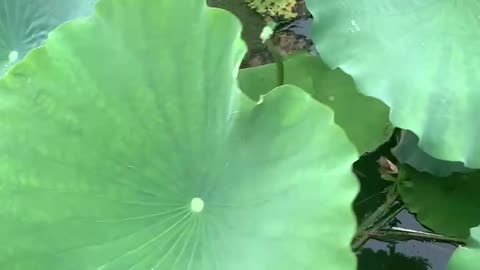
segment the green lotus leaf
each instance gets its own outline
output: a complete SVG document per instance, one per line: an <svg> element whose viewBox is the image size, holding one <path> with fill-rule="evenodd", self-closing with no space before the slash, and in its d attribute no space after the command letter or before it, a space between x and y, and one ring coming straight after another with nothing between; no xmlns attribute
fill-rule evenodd
<svg viewBox="0 0 480 270"><path fill-rule="evenodd" d="M372 151L389 139L393 131L393 127L388 120L389 108L380 101L358 93L351 78L339 69L332 71L326 66L318 56L301 53L292 55L286 58L284 62L284 83L295 85L310 93L313 97L322 103L328 105L335 113L335 122L343 128L360 153ZM270 64L252 68L242 69L239 74L239 81L241 89L251 98L256 99L272 90L277 84L276 64Z"/></svg>
<svg viewBox="0 0 480 270"><path fill-rule="evenodd" d="M449 262L448 269L451 270L476 270L480 268L480 226L471 229L471 234L470 238L466 247L459 247L454 253L452 257Z"/></svg>
<svg viewBox="0 0 480 270"><path fill-rule="evenodd" d="M345 134L333 121L333 112L294 86L284 86L269 94L258 104L245 97L237 87L236 75L246 47L240 38L241 24L236 18L224 10L209 8L199 0L103 0L97 5L95 14L89 19L70 22L53 31L45 45L34 50L0 81L0 162L0 196L2 200L0 207L0 269L79 270L138 270L181 269L203 270L284 269L355 269L355 257L349 246L355 230L355 219L350 206L359 188L350 166L359 156Z"/></svg>
<svg viewBox="0 0 480 270"><path fill-rule="evenodd" d="M474 226L480 224L480 198L477 193L480 189L480 172L476 171L468 174L461 174L457 173L445 178L436 177L426 173L420 173L412 174L409 180L401 183L399 190L402 198L409 210L417 214L419 221L432 229L436 232L447 235L466 239L469 235L469 229Z"/></svg>
<svg viewBox="0 0 480 270"><path fill-rule="evenodd" d="M69 20L91 14L95 0L0 0L0 78L14 64L23 58L30 50L43 44L49 32L59 25Z"/></svg>
<svg viewBox="0 0 480 270"><path fill-rule="evenodd" d="M463 163L441 160L432 157L423 151L418 146L418 139L415 134L407 130L403 130L399 142L392 150L392 152L399 162L409 165L422 172L427 172L433 175L444 177L448 176L455 172L461 172L465 173L475 171L472 169L465 167Z"/></svg>
<svg viewBox="0 0 480 270"><path fill-rule="evenodd" d="M467 167L480 168L480 127L473 124L480 113L480 79L477 68L480 64L480 31L479 24L480 4L477 0L424 0L420 1L370 0L347 0L343 1L331 0L306 0L307 6L315 18L312 36L318 50L325 61L332 68L339 67L352 76L361 93L378 98L387 104L391 109L390 119L395 126L413 131L420 138L419 147L433 157L444 160L464 162Z"/></svg>

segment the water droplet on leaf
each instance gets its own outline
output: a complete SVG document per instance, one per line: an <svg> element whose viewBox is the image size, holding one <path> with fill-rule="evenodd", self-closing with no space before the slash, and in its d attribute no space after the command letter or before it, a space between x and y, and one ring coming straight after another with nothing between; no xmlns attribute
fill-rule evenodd
<svg viewBox="0 0 480 270"><path fill-rule="evenodd" d="M360 31L360 29L356 22L353 20L351 20L351 25L355 28L353 29L349 29L353 32L356 31Z"/></svg>
<svg viewBox="0 0 480 270"><path fill-rule="evenodd" d="M10 52L8 56L10 64L11 63L17 61L19 54L16 50L14 50Z"/></svg>

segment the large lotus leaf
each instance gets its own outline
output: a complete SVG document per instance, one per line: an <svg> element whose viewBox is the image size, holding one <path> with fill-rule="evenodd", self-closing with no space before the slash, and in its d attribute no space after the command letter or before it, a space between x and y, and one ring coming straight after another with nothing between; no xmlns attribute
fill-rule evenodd
<svg viewBox="0 0 480 270"><path fill-rule="evenodd" d="M480 172L476 171L468 174L461 174L457 173L445 178L441 178L430 175L426 173L419 173L412 175L410 180L400 184L399 191L403 200L411 211L417 214L419 221L428 226L435 231L442 234L464 238L468 237L470 228L480 223L480 198L479 194L480 188Z"/></svg>
<svg viewBox="0 0 480 270"><path fill-rule="evenodd" d="M448 269L451 270L476 270L480 269L480 226L475 228L471 229L471 234L470 238L466 247L459 247L455 252L449 262Z"/></svg>
<svg viewBox="0 0 480 270"><path fill-rule="evenodd" d="M49 32L59 25L69 20L91 14L95 0L0 0L0 78L14 64L23 58L30 50L43 44Z"/></svg>
<svg viewBox="0 0 480 270"><path fill-rule="evenodd" d="M355 220L350 206L359 187L350 169L358 154L342 130L334 124L332 112L295 87L285 86L272 92L259 104L248 99L237 89L236 76L245 48L240 38L241 24L235 17L226 11L208 8L199 0L105 0L98 3L95 15L89 19L67 23L51 33L46 45L33 51L0 81L0 176L0 240L0 269L81 270L89 269L114 270L190 269L194 270L287 269L355 269L355 259L349 245L355 229Z"/></svg>
<svg viewBox="0 0 480 270"><path fill-rule="evenodd" d="M464 163L441 160L432 157L423 151L418 146L418 139L415 134L407 130L403 130L399 142L392 150L392 152L399 162L409 165L422 172L427 172L434 175L444 177L448 176L455 172L470 172L474 170L466 167L462 164Z"/></svg>
<svg viewBox="0 0 480 270"><path fill-rule="evenodd" d="M320 53L328 65L333 68L339 67L352 76L356 84L364 94L378 98L386 103L391 109L390 119L395 126L411 130L420 138L419 146L430 155L439 159L464 162L469 167L480 168L480 127L474 124L480 114L480 79L477 68L480 64L480 29L479 24L480 4L479 0L402 0L305 0L314 17L313 38Z"/></svg>
<svg viewBox="0 0 480 270"><path fill-rule="evenodd" d="M301 87L311 94L314 98L333 109L335 113L335 122L343 128L360 153L372 151L387 140L393 132L393 128L388 119L389 110L387 106L375 98L364 96L357 91L351 78L339 69L332 71L325 65L319 57L302 53L287 57L284 62L284 83L291 84ZM240 70L239 81L241 89L251 98L256 99L272 90L277 84L276 63L262 66Z"/></svg>

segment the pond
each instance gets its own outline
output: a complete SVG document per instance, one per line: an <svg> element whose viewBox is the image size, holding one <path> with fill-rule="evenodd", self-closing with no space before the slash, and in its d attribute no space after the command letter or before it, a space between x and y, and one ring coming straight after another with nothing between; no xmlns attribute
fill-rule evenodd
<svg viewBox="0 0 480 270"><path fill-rule="evenodd" d="M446 270L448 261L456 246L449 243L445 243L430 241L423 241L414 239L397 241L389 241L373 239L369 239L358 253L358 260L359 270ZM362 185L362 191L355 203L354 207L359 219L363 216L367 215L380 206L385 199L385 195L382 192L389 184L379 176L376 160L381 156L387 155L392 145L387 143L375 152L363 157L355 164L355 168L360 172L357 174L362 184L367 183L369 185ZM387 228L393 227L407 229L424 232L433 232L416 220L415 215L404 209L398 213L392 221L388 223Z"/></svg>
<svg viewBox="0 0 480 270"><path fill-rule="evenodd" d="M391 241L383 239L368 239L357 252L359 270L446 270L448 261L456 247L452 244L433 241L424 241L417 239L406 239ZM362 190L355 202L354 206L359 222L375 211L385 200L385 190L390 184L381 178L377 161L379 157L391 155L390 150L393 146L392 142L388 142L374 152L363 156L355 165L355 171L361 183L369 183L362 185ZM243 68L261 65L273 62L269 52L259 39L259 34L265 23L264 19L252 10L242 1L209 0L209 5L231 10L244 24L243 38L247 43L249 50L242 65ZM282 22L272 38L274 44L283 56L298 51L308 51L313 54L318 54L309 36L312 20L301 1L299 1L300 5L298 18L286 22ZM419 223L413 214L404 208L387 224L385 228L396 228L413 230L421 232L433 232Z"/></svg>

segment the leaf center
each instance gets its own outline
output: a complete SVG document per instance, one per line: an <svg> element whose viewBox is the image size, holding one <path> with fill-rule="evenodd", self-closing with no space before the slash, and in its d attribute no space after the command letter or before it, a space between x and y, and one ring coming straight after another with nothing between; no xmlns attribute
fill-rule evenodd
<svg viewBox="0 0 480 270"><path fill-rule="evenodd" d="M191 204L191 210L192 212L196 212L198 213L202 211L204 207L204 203L202 199L197 197L196 197L192 199Z"/></svg>

